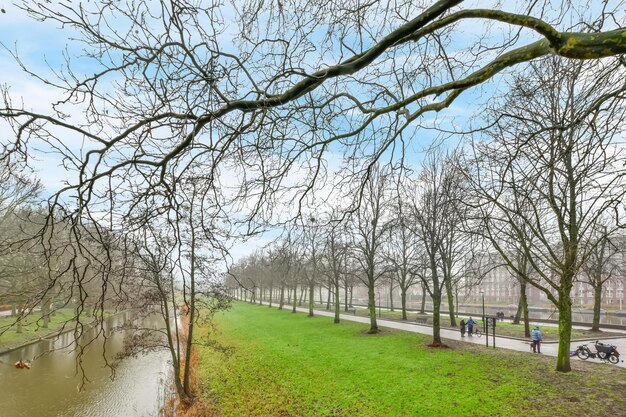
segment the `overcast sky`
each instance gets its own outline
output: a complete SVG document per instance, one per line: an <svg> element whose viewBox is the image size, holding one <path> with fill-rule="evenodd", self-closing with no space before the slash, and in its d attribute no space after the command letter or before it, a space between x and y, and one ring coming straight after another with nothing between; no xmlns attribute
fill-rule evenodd
<svg viewBox="0 0 626 417"><path fill-rule="evenodd" d="M22 11L6 0L0 0L0 8L4 9L4 13L0 13L0 43L5 46L0 51L0 82L8 86L13 97L22 97L28 109L48 114L50 104L60 98L59 94L52 88L20 70L19 66L8 50L19 49L19 56L25 65L43 74L50 71L48 65L56 70L63 64L64 58L61 52L66 48L75 52L80 45L70 39L75 33L66 28L62 30L56 22L34 22ZM440 114L427 115L419 122L425 127L436 125L461 126L466 123L476 110L477 104L485 101L494 91L502 88L502 77L497 77L488 84L465 93L449 108ZM72 181L56 155L46 153L47 149L43 147L28 161L41 180L50 194L62 187L67 180ZM415 142L411 148L411 157L415 163L419 161L420 150L434 139L435 135L432 130L426 129L415 132ZM473 22L463 27L460 39L456 43L457 47L462 48L464 42L470 42L482 34L482 26ZM273 233L268 236L259 238L250 244L235 246L233 256L238 257L271 240ZM77 152L84 146L80 138L68 136L65 141L66 145ZM12 133L0 120L0 142L9 143L12 139ZM331 171L340 164L340 156L331 154L329 165ZM519 1L504 1L504 8L510 9L519 6ZM485 1L466 1L467 8L473 5L485 6ZM536 34L525 33L520 40L536 39ZM226 20L231 19L232 9L225 9L223 15ZM562 23L565 27L569 23L565 19ZM495 26L491 29L496 32L499 26ZM228 31L223 38L228 39ZM81 68L87 72L89 68Z"/></svg>

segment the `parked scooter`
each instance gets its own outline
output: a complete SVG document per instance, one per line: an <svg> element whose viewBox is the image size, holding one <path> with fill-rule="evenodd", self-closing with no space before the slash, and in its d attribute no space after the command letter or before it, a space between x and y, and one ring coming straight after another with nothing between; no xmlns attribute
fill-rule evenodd
<svg viewBox="0 0 626 417"><path fill-rule="evenodd" d="M594 345L597 352L592 352L590 348L586 344L579 346L576 351L576 356L583 360L590 358L598 358L604 362L609 362L616 365L619 361L619 354L615 346L610 344L606 344L596 341Z"/></svg>

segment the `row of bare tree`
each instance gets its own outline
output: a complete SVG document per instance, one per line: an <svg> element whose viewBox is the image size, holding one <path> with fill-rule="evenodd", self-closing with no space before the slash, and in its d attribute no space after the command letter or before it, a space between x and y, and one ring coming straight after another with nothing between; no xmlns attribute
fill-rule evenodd
<svg viewBox="0 0 626 417"><path fill-rule="evenodd" d="M404 313L407 290L418 282L433 301L433 344L440 345L439 308L445 301L454 326L454 293L477 284L487 271L503 264L518 279L521 290L520 306L528 332L527 284L540 289L559 310L559 346L558 369L569 370L569 346L571 330L572 287L576 279L593 286L596 296L593 330L598 330L602 287L611 277L624 272L620 268L624 253L622 222L626 189L623 146L620 140L626 115L623 99L625 86L617 63L586 64L551 58L529 66L528 72L515 77L509 95L484 115L489 125L453 151L435 149L427 152L416 175L410 175L405 166L371 168L352 211L336 203L326 213L319 206L315 215L287 232L287 237L262 256L254 256L241 262L234 275L246 278L240 282L245 288L279 287L281 307L286 286L295 299L298 284L308 287L309 314L313 314L314 286L323 286L335 295L336 323L339 319L339 287L346 294L355 281L367 287L371 332L376 332L375 288L385 280L400 288Z"/></svg>
<svg viewBox="0 0 626 417"><path fill-rule="evenodd" d="M219 271L214 264L224 262L225 248L220 234L223 230L216 226L220 213L211 195L201 189L202 180L188 176L186 186L164 196L153 195L155 205L143 210L140 206L126 216L119 212L111 212L108 218L94 218L48 213L42 187L33 174L19 165L0 161L0 227L2 239L0 243L0 304L12 305L12 320L0 326L0 335L14 329L20 333L24 321L35 322L38 327L47 328L51 317L58 309L74 309L74 315L59 331L74 330L75 336L69 343L80 352L88 345L97 341L106 342L111 330L107 325L107 317L120 311L132 311L132 318L122 327L135 330L118 359L147 350L166 349L171 353L175 386L180 399L189 402L193 400L190 362L195 345L206 339L194 336L195 325L200 321L209 320L215 312L228 308L229 300L222 288ZM151 314L160 314L163 319L161 328L145 328L142 319ZM112 368L117 365L105 356L104 361Z"/></svg>
<svg viewBox="0 0 626 417"><path fill-rule="evenodd" d="M292 207L290 219L315 218L315 224L333 224L322 214L303 215L308 200L326 179L329 157L338 157L359 202L334 207L346 213L358 242L356 262L369 289L386 274L380 261L394 217L408 219L395 227L412 232L411 244L419 245L431 297L439 300L459 267L457 250L490 246L521 279L543 290L561 312L558 370L568 372L572 281L597 246L597 230L610 237L621 226L622 192L620 145L612 139L620 132L626 46L622 0L586 1L481 2L479 9L461 0L415 0L392 2L353 0L330 2L321 0L214 2L179 0L148 2L87 1L79 3L22 0L14 6L42 25L62 26L67 37L67 49L37 54L64 58L38 66L15 38L14 67L26 77L52 97L49 103L33 103L11 85L1 85L0 127L11 134L2 144L2 160L19 159L27 164L43 153L70 172L67 183L50 197L48 215L39 234L46 250L45 232L60 224L66 238L68 272L81 305L88 295L105 301L111 294L129 295L116 276L132 276L153 290L170 309L179 305L173 290L159 289L161 277L170 283L185 276L183 303L193 315L196 291L194 278L203 247L211 261L228 257L229 240L237 235L256 235L279 215L284 203ZM448 136L468 136L477 145L459 152L462 162L442 165L434 155L420 176L408 180L416 143L429 128ZM320 231L305 225L290 238L304 240L311 265L301 273L314 279L324 263ZM401 172L397 196L406 205L397 216L375 195L393 170ZM479 118L461 125L426 119L455 105L476 108ZM89 281L84 257L100 273L98 281ZM86 282L102 282L97 291L86 290ZM190 397L182 382L181 396ZM337 230L337 243L346 238Z"/></svg>

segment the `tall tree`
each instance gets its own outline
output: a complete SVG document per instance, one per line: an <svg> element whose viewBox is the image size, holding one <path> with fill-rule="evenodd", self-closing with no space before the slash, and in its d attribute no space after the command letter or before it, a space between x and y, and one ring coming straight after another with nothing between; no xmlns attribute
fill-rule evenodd
<svg viewBox="0 0 626 417"><path fill-rule="evenodd" d="M390 175L387 171L378 168L372 171L365 185L358 209L352 218L353 224L352 242L355 252L356 260L360 267L360 273L358 277L368 290L368 308L370 320L370 326L369 333L379 333L376 316L376 284L390 270L389 266L382 261L384 257L382 251L390 221L386 207L386 200L389 194Z"/></svg>
<svg viewBox="0 0 626 417"><path fill-rule="evenodd" d="M390 236L386 248L387 262L393 265L393 273L392 277L400 287L402 319L407 321L407 295L410 288L419 282L419 278L414 269L417 261L419 250L418 241L411 232L409 225L411 221L409 214L408 196L404 194L405 189L398 187L394 201L392 213L395 220L391 223L389 231Z"/></svg>
<svg viewBox="0 0 626 417"><path fill-rule="evenodd" d="M621 63L613 60L597 63L570 62L556 58L547 58L539 63L531 64L528 74L517 79L510 94L500 107L492 113L492 128L487 130L488 140L482 143L478 155L474 179L487 237L511 269L520 275L524 274L515 260L515 255L500 238L501 234L515 236L532 269L528 282L542 291L559 310L559 341L557 371L571 371L569 351L571 336L571 292L575 276L599 242L591 243L588 239L605 213L619 211L626 191L621 153L614 145L614 139L622 131L624 116L624 77L619 75ZM611 233L621 225L614 224Z"/></svg>
<svg viewBox="0 0 626 417"><path fill-rule="evenodd" d="M412 228L415 236L419 241L424 250L424 264L416 268L416 273L426 268L428 273L421 276L423 287L428 293L433 303L433 346L441 346L440 323L440 311L443 291L451 277L450 255L446 252L449 248L447 243L452 241L456 225L448 221L450 217L454 218L458 203L456 193L452 191L458 184L460 173L456 161L448 157L440 150L434 150L429 153L423 164L423 168L416 180L412 181L409 190L411 209L411 215L414 220Z"/></svg>
<svg viewBox="0 0 626 417"><path fill-rule="evenodd" d="M604 287L606 283L619 274L623 272L622 261L623 252L616 241L620 238L617 235L612 237L607 235L608 228L602 219L591 234L590 239L596 242L587 243L592 247L586 262L581 265L581 272L578 279L587 284L593 288L594 296L592 326L591 331L600 331L600 321L602 297Z"/></svg>

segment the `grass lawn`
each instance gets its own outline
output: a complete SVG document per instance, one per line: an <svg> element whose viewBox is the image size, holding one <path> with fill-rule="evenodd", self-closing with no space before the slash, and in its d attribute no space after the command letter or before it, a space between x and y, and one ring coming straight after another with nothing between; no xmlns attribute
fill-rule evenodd
<svg viewBox="0 0 626 417"><path fill-rule="evenodd" d="M40 318L39 314L35 313L27 317L23 320L22 333L16 333L16 327L9 328L15 321L15 317L10 317L6 316L0 317L0 332L5 332L0 335L0 349L16 346L58 331L64 324L72 319L75 313L72 309L58 309L50 318L49 328L45 329L40 327L43 323L42 319L37 323ZM67 324L70 326L73 324Z"/></svg>
<svg viewBox="0 0 626 417"><path fill-rule="evenodd" d="M489 350L477 345L450 341L451 349L434 349L426 347L431 337L418 334L388 330L378 335L366 335L367 326L356 323L333 324L328 317L309 317L262 306L236 303L231 311L218 315L210 337L224 347L221 351L201 346L199 375L203 383L203 395L212 401L215 416L380 416L587 416L626 415L626 370L612 366L572 361L575 372L564 374L555 372L556 358L503 350Z"/></svg>

